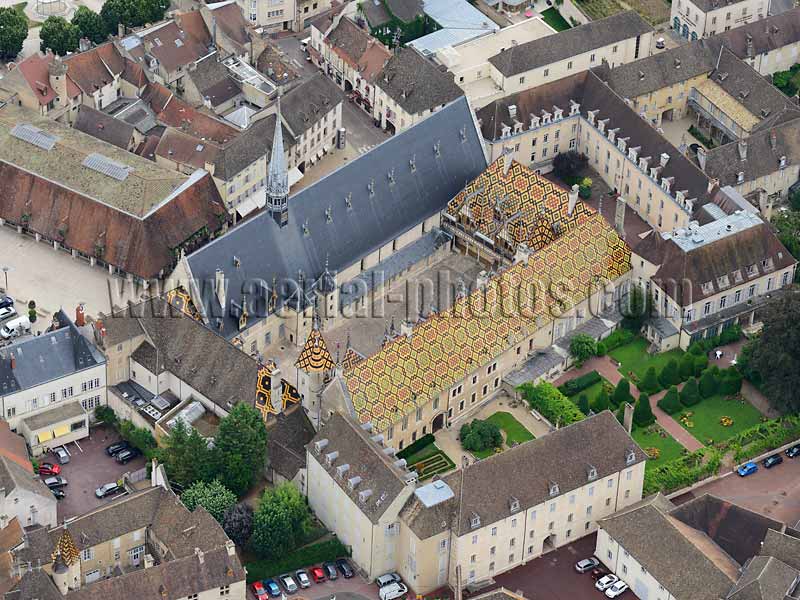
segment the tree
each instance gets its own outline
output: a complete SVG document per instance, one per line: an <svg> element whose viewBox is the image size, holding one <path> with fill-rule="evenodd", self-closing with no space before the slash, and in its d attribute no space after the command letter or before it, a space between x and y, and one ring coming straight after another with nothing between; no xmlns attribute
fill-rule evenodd
<svg viewBox="0 0 800 600"><path fill-rule="evenodd" d="M681 357L679 365L679 372L682 380L685 380L694 375L695 355L685 352Z"/></svg>
<svg viewBox="0 0 800 600"><path fill-rule="evenodd" d="M21 52L23 44L28 34L28 25L27 18L22 11L19 11L12 7L2 7L0 10L0 59L8 61L15 59L17 55Z"/></svg>
<svg viewBox="0 0 800 600"><path fill-rule="evenodd" d="M614 406L620 406L627 402L633 404L633 398L630 391L630 384L626 378L622 378L618 383L613 393L613 396L611 401Z"/></svg>
<svg viewBox="0 0 800 600"><path fill-rule="evenodd" d="M150 430L144 428L136 427L130 420L121 420L119 423L119 431L122 438L134 447L138 449L149 459L155 454L157 446L156 442Z"/></svg>
<svg viewBox="0 0 800 600"><path fill-rule="evenodd" d="M170 480L184 487L188 487L198 481L211 481L211 465L212 453L205 439L192 427L186 425L180 418L170 430L169 434L162 439L159 455L161 461L164 465Z"/></svg>
<svg viewBox="0 0 800 600"><path fill-rule="evenodd" d="M742 384L742 376L736 368L732 367L721 371L719 381L720 390L723 394L731 396L740 392Z"/></svg>
<svg viewBox="0 0 800 600"><path fill-rule="evenodd" d="M677 360L671 358L667 363L662 370L659 376L659 382L663 388L667 388L671 385L675 385L681 382L680 373Z"/></svg>
<svg viewBox="0 0 800 600"><path fill-rule="evenodd" d="M229 414L221 420L215 440L212 461L214 474L228 488L240 497L245 494L263 471L267 445L267 432L259 412L253 406L241 401L233 407Z"/></svg>
<svg viewBox="0 0 800 600"><path fill-rule="evenodd" d="M642 392L634 407L633 420L634 424L640 427L645 427L655 422L656 419L651 409L649 395L646 393Z"/></svg>
<svg viewBox="0 0 800 600"><path fill-rule="evenodd" d="M779 239L795 259L800 259L800 211L794 210L782 212L776 212L772 220L772 224L776 231ZM795 280L800 276L800 272L795 272Z"/></svg>
<svg viewBox="0 0 800 600"><path fill-rule="evenodd" d="M250 544L253 550L260 556L264 558L273 558L281 555L294 548L308 530L310 522L310 514L304 498L292 484L284 483L273 489L265 490L254 517L253 528Z"/></svg>
<svg viewBox="0 0 800 600"><path fill-rule="evenodd" d="M658 378L656 374L655 368L652 366L647 370L643 379L638 385L639 389L648 393L652 393L656 392L660 389Z"/></svg>
<svg viewBox="0 0 800 600"><path fill-rule="evenodd" d="M588 157L573 150L560 153L555 156L553 160L553 167L555 175L560 179L568 181L573 179L578 176L588 163Z"/></svg>
<svg viewBox="0 0 800 600"><path fill-rule="evenodd" d="M708 357L705 353L694 356L694 375L699 378L707 368L709 363Z"/></svg>
<svg viewBox="0 0 800 600"><path fill-rule="evenodd" d="M581 334L577 334L571 339L569 349L571 354L578 365L583 363L590 358L596 355L597 349L597 344L594 338L586 334Z"/></svg>
<svg viewBox="0 0 800 600"><path fill-rule="evenodd" d="M207 510L212 517L220 523L222 523L225 513L236 504L236 495L216 479L210 482L198 481L193 484L181 494L180 499L189 511L194 511L197 506L201 506Z"/></svg>
<svg viewBox="0 0 800 600"><path fill-rule="evenodd" d="M606 342L598 341L596 345L596 356L601 357L607 354L608 350L607 345L604 343Z"/></svg>
<svg viewBox="0 0 800 600"><path fill-rule="evenodd" d="M62 17L50 16L44 22L40 30L40 49L44 51L49 48L58 55L63 56L78 49L80 37L80 31L76 26Z"/></svg>
<svg viewBox="0 0 800 600"><path fill-rule="evenodd" d="M105 41L107 37L106 25L101 16L85 6L78 6L72 18L71 22L79 31L80 37L88 39L95 44L99 44Z"/></svg>
<svg viewBox="0 0 800 600"><path fill-rule="evenodd" d="M678 390L676 386L671 386L663 397L658 401L657 406L666 413L670 415L678 413L682 408Z"/></svg>
<svg viewBox="0 0 800 600"><path fill-rule="evenodd" d="M623 297L621 309L621 313L623 317L622 325L627 329L636 332L640 331L650 312L649 303L649 298L642 286L634 283L627 295Z"/></svg>
<svg viewBox="0 0 800 600"><path fill-rule="evenodd" d="M141 11L140 15L143 20L142 24L147 23L153 23L162 20L170 4L169 0L140 0L141 4Z"/></svg>
<svg viewBox="0 0 800 600"><path fill-rule="evenodd" d="M716 374L712 368L708 368L702 374L699 381L699 390L701 398L708 398L714 395L718 390L719 383Z"/></svg>
<svg viewBox="0 0 800 600"><path fill-rule="evenodd" d="M502 435L498 426L492 422L478 419L474 419L471 423L464 424L460 430L460 437L463 448L469 451L478 452L502 446Z"/></svg>
<svg viewBox="0 0 800 600"><path fill-rule="evenodd" d="M241 502L232 506L225 512L222 523L223 528L226 534L236 545L243 548L249 540L252 534L254 513L252 508L247 502Z"/></svg>
<svg viewBox="0 0 800 600"><path fill-rule="evenodd" d="M800 411L800 343L800 294L790 293L774 299L765 307L763 315L763 329L747 358L747 369L751 372L757 373L762 383L762 389L771 403L781 410Z"/></svg>
<svg viewBox="0 0 800 600"><path fill-rule="evenodd" d="M690 378L684 385L680 393L680 401L684 406L689 407L698 404L701 399L698 382L697 378Z"/></svg>
<svg viewBox="0 0 800 600"><path fill-rule="evenodd" d="M588 397L586 394L580 394L577 405L583 414L588 416L590 411L590 407Z"/></svg>
<svg viewBox="0 0 800 600"><path fill-rule="evenodd" d="M596 414L601 412L610 408L610 402L608 393L605 388L601 388L601 391L595 399L593 404L591 408Z"/></svg>
<svg viewBox="0 0 800 600"><path fill-rule="evenodd" d="M161 0L107 0L100 11L100 15L105 25L105 31L116 34L120 23L127 28L142 26L146 23L162 20L165 12L169 5L169 1Z"/></svg>

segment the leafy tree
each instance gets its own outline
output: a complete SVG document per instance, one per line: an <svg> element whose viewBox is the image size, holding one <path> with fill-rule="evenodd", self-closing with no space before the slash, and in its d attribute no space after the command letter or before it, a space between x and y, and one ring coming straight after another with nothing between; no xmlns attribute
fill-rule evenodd
<svg viewBox="0 0 800 600"><path fill-rule="evenodd" d="M682 408L678 390L676 386L671 386L668 390L664 397L659 400L657 404L664 412L671 415L679 412Z"/></svg>
<svg viewBox="0 0 800 600"><path fill-rule="evenodd" d="M116 35L119 23L128 28L135 27L162 20L169 5L168 0L107 0L103 5L100 15L105 25L105 30Z"/></svg>
<svg viewBox="0 0 800 600"><path fill-rule="evenodd" d="M772 224L775 229L780 240L790 253L796 259L800 259L800 211L794 210L782 212L776 212L772 220ZM794 274L796 282L800 277L800 270Z"/></svg>
<svg viewBox="0 0 800 600"><path fill-rule="evenodd" d="M23 12L19 11L12 7L2 7L0 10L0 59L7 61L15 59L22 49L23 44L28 34L28 24L27 19Z"/></svg>
<svg viewBox="0 0 800 600"><path fill-rule="evenodd" d="M640 427L645 427L655 422L655 417L651 409L649 395L646 393L641 393L637 402L634 408L633 419L634 424Z"/></svg>
<svg viewBox="0 0 800 600"><path fill-rule="evenodd" d="M695 342L690 345L688 349L688 353L697 356L704 355L705 351L703 345L699 342Z"/></svg>
<svg viewBox="0 0 800 600"><path fill-rule="evenodd" d="M667 363L662 370L659 376L659 382L663 388L667 388L671 385L675 385L681 382L680 372L677 360L671 358Z"/></svg>
<svg viewBox="0 0 800 600"><path fill-rule="evenodd" d="M97 421L100 421L113 426L116 426L118 421L117 417L113 409L109 407L104 405L100 405L95 408L95 417Z"/></svg>
<svg viewBox="0 0 800 600"><path fill-rule="evenodd" d="M699 390L701 398L708 398L714 395L718 391L719 383L717 376L713 369L709 368L704 371L699 380Z"/></svg>
<svg viewBox="0 0 800 600"><path fill-rule="evenodd" d="M588 396L585 394L580 394L577 405L583 414L589 416L590 408Z"/></svg>
<svg viewBox="0 0 800 600"><path fill-rule="evenodd" d="M246 493L263 470L267 445L267 432L259 412L252 406L241 401L233 407L229 414L221 420L215 440L212 461L214 473L224 485L240 497Z"/></svg>
<svg viewBox="0 0 800 600"><path fill-rule="evenodd" d="M603 411L611 408L610 402L609 395L605 388L602 388L599 394L595 399L591 408L595 413L599 413Z"/></svg>
<svg viewBox="0 0 800 600"><path fill-rule="evenodd" d="M613 396L611 401L614 406L620 406L627 402L633 404L633 398L630 391L630 386L629 381L625 378L621 378L614 391Z"/></svg>
<svg viewBox="0 0 800 600"><path fill-rule="evenodd" d="M689 407L698 404L701 399L698 382L697 378L690 378L684 385L680 392L680 401L684 406Z"/></svg>
<svg viewBox="0 0 800 600"><path fill-rule="evenodd" d="M623 299L623 303L621 307L621 314L624 316L622 325L627 329L636 332L640 331L650 312L649 299L643 287L637 284L633 284L628 294Z"/></svg>
<svg viewBox="0 0 800 600"><path fill-rule="evenodd" d="M62 17L50 16L44 22L40 30L40 49L44 51L49 48L58 55L63 56L78 49L80 34L79 28Z"/></svg>
<svg viewBox="0 0 800 600"><path fill-rule="evenodd" d="M218 522L222 523L224 516L228 510L236 504L236 495L216 479L210 482L198 481L193 484L181 494L181 500L188 510L192 511L198 506L203 506Z"/></svg>
<svg viewBox="0 0 800 600"><path fill-rule="evenodd" d="M265 491L254 517L253 528L250 544L253 550L262 557L267 558L277 557L294 548L308 530L310 522L310 514L304 498L292 484L284 483L273 489L269 489Z"/></svg>
<svg viewBox="0 0 800 600"><path fill-rule="evenodd" d="M679 367L679 371L681 379L685 380L694 375L695 355L691 354L688 352L682 355L680 360Z"/></svg>
<svg viewBox="0 0 800 600"><path fill-rule="evenodd" d="M553 166L555 175L562 180L571 180L578 176L583 169L588 165L588 157L585 155L573 150L568 151L560 153L555 156L553 160Z"/></svg>
<svg viewBox="0 0 800 600"><path fill-rule="evenodd" d="M242 502L233 505L226 511L223 517L222 526L227 536L239 547L245 547L252 534L254 514L252 507L247 502Z"/></svg>
<svg viewBox="0 0 800 600"><path fill-rule="evenodd" d="M187 427L183 420L178 420L171 429L168 435L163 438L159 454L160 460L164 464L170 480L182 486L187 487L198 481L207 481L211 479L211 471L212 453L205 439L192 427Z"/></svg>
<svg viewBox="0 0 800 600"><path fill-rule="evenodd" d="M85 6L78 6L72 18L71 22L79 31L80 37L88 39L95 44L99 44L105 41L107 37L107 32L105 22L101 16Z"/></svg>
<svg viewBox="0 0 800 600"><path fill-rule="evenodd" d="M148 429L136 427L130 420L121 420L119 423L119 431L122 438L127 441L133 446L141 451L148 459L153 457L156 452L157 444L152 434Z"/></svg>
<svg viewBox="0 0 800 600"><path fill-rule="evenodd" d="M762 388L770 402L774 404L779 410L800 411L800 333L800 295L791 292L770 302L765 308L763 316L763 332L749 353L747 366L750 371L758 374L762 383Z"/></svg>
<svg viewBox="0 0 800 600"><path fill-rule="evenodd" d="M583 363L590 358L596 355L597 351L597 344L594 338L586 334L577 334L571 339L569 348L570 353L579 365Z"/></svg>
<svg viewBox="0 0 800 600"><path fill-rule="evenodd" d="M596 345L596 356L601 357L607 354L608 350L606 343L602 341L598 341Z"/></svg>
<svg viewBox="0 0 800 600"><path fill-rule="evenodd" d="M694 375L697 377L701 376L704 371L708 368L709 360L706 354L704 353L694 357Z"/></svg>
<svg viewBox="0 0 800 600"><path fill-rule="evenodd" d="M644 377L638 386L640 390L644 391L648 393L653 393L658 391L660 387L655 368L651 365L646 372Z"/></svg>
<svg viewBox="0 0 800 600"><path fill-rule="evenodd" d="M465 449L473 452L486 450L492 448L496 448L502 445L502 435L499 428L495 423L478 419L474 419L471 423L464 424L460 430L460 437L462 445Z"/></svg>

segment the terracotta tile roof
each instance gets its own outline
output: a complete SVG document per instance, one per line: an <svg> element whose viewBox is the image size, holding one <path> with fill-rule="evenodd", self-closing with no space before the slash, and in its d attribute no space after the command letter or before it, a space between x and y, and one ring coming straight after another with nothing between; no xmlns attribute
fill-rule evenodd
<svg viewBox="0 0 800 600"><path fill-rule="evenodd" d="M149 82L142 67L132 60L125 58L125 65L120 77L138 89L143 87Z"/></svg>
<svg viewBox="0 0 800 600"><path fill-rule="evenodd" d="M0 419L0 455L16 463L31 473L33 473L33 468L28 453L26 442L22 436L11 431L7 421Z"/></svg>
<svg viewBox="0 0 800 600"><path fill-rule="evenodd" d="M124 69L124 60L113 44L109 42L88 51L65 57L64 61L68 68L68 76L85 94L90 95L114 80L115 75L121 74Z"/></svg>
<svg viewBox="0 0 800 600"><path fill-rule="evenodd" d="M56 93L50 85L48 67L54 59L53 54L45 55L35 54L18 63L16 67L23 76L26 82L37 98L40 105L45 106L56 98ZM67 81L68 92L72 99L80 95L81 91L69 77Z"/></svg>
<svg viewBox="0 0 800 600"><path fill-rule="evenodd" d="M226 36L239 45L244 46L250 43L250 37L248 31L249 26L239 5L234 0L227 3L218 3L216 8L210 10L216 21L218 29L223 32Z"/></svg>
<svg viewBox="0 0 800 600"><path fill-rule="evenodd" d="M348 18L342 18L337 26L328 35L327 42L338 56L361 74L362 78L372 82L392 55L389 49Z"/></svg>
<svg viewBox="0 0 800 600"><path fill-rule="evenodd" d="M179 27L190 37L202 43L207 47L211 45L212 40L211 35L200 10L192 10L180 13L175 16L175 20Z"/></svg>
<svg viewBox="0 0 800 600"><path fill-rule="evenodd" d="M185 67L209 53L208 46L211 39L200 39L188 34L174 21L170 21L142 32L137 35L143 42L145 51L157 59L167 72L174 72L180 67Z"/></svg>
<svg viewBox="0 0 800 600"><path fill-rule="evenodd" d="M256 67L258 71L267 76L277 83L281 84L293 81L297 79L298 75L294 68L290 65L288 57L284 56L277 47L268 44L256 60ZM312 49L309 44L309 49L314 50Z"/></svg>
<svg viewBox="0 0 800 600"><path fill-rule="evenodd" d="M207 163L213 164L219 152L219 147L214 144L206 142L175 129L169 127L162 136L155 150L155 155L174 161L179 164L190 165L196 168L204 169Z"/></svg>
<svg viewBox="0 0 800 600"><path fill-rule="evenodd" d="M126 122L96 110L88 105L81 105L73 127L78 130L127 151L134 134L135 128Z"/></svg>
<svg viewBox="0 0 800 600"><path fill-rule="evenodd" d="M399 336L377 353L345 372L346 383L355 411L362 422L372 421L380 432L418 406L417 398L428 399L463 378L464 374L488 362L507 348L511 338L521 339L552 321L550 309L557 300L548 295L544 300L518 296L531 295L535 282L547 289L551 283L560 280L572 280L575 290L587 290L597 278L613 280L630 270L630 250L600 215L594 215L532 256L528 263L519 263L492 280L486 290L476 290L472 295L459 299L450 310L434 315L416 326L411 337ZM484 307L480 314L474 314L474 306ZM520 306L533 307L528 310L516 310ZM507 306L512 295L516 304Z"/></svg>
<svg viewBox="0 0 800 600"><path fill-rule="evenodd" d="M477 232L499 244L506 244L513 251L518 244L525 243L531 250L539 250L554 240L558 234L568 231L592 217L596 213L580 200L576 205L572 215L568 215L568 192L556 184L514 160L505 174L505 157L500 157L479 176L471 182L448 204L447 213L457 219L471 231Z"/></svg>

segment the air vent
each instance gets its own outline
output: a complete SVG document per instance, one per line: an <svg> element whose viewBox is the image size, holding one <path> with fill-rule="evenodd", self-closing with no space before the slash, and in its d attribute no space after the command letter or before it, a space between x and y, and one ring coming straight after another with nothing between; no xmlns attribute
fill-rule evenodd
<svg viewBox="0 0 800 600"><path fill-rule="evenodd" d="M128 176L131 169L125 165L112 160L105 156L97 153L91 153L82 163L84 167L88 168L119 181L124 181Z"/></svg>
<svg viewBox="0 0 800 600"><path fill-rule="evenodd" d="M48 151L53 148L58 138L40 129L29 124L18 124L10 130L11 135L21 140L31 144L41 149Z"/></svg>

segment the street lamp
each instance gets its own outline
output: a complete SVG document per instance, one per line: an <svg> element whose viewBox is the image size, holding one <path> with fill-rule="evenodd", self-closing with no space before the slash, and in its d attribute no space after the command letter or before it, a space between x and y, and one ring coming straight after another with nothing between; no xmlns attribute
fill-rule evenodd
<svg viewBox="0 0 800 600"><path fill-rule="evenodd" d="M8 266L2 266L0 269L1 270L3 271L5 280L4 289L7 294L8 291L8 272L12 270L12 267Z"/></svg>

